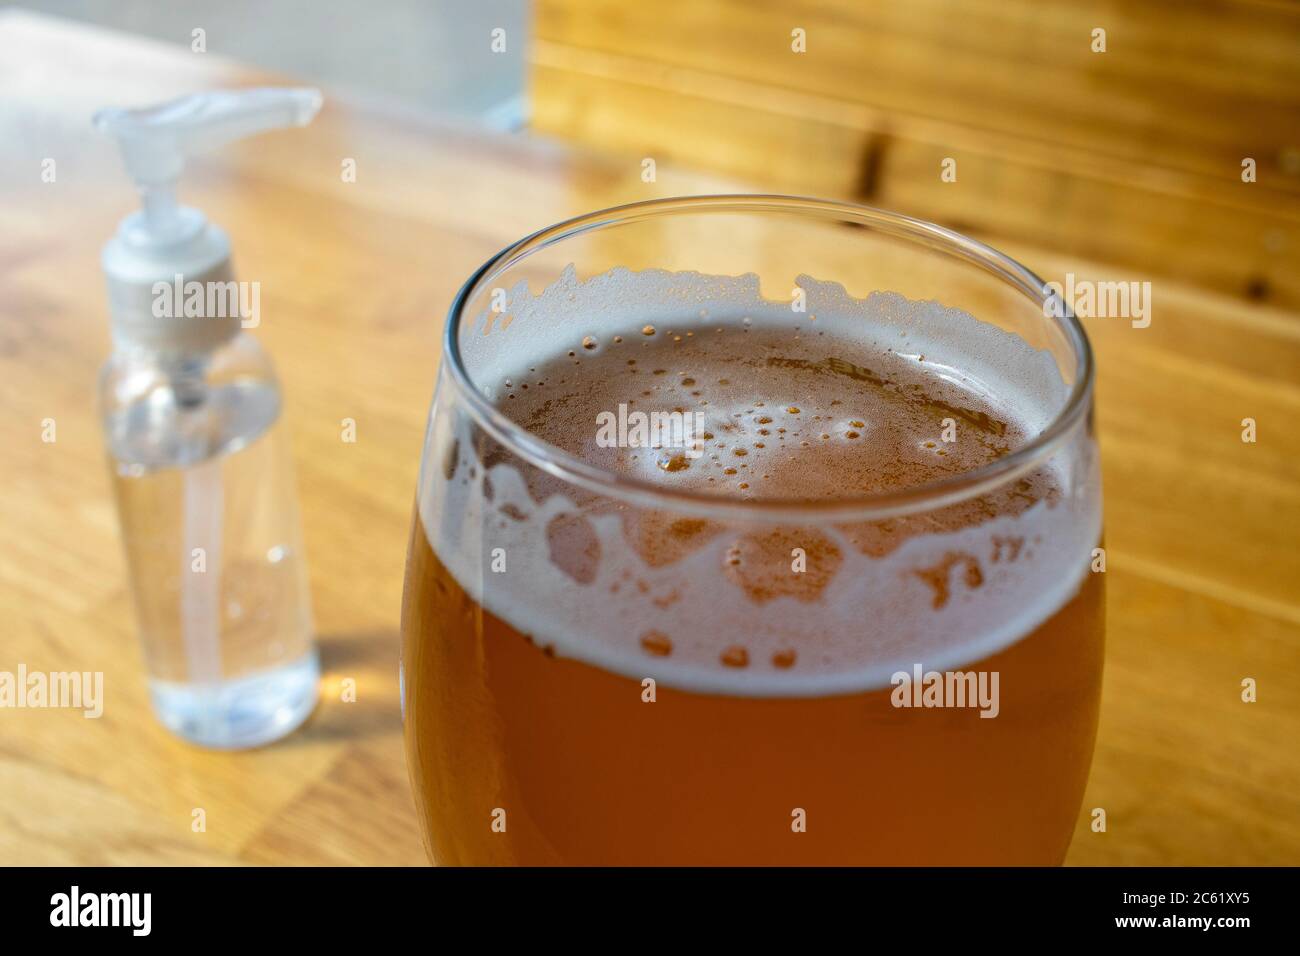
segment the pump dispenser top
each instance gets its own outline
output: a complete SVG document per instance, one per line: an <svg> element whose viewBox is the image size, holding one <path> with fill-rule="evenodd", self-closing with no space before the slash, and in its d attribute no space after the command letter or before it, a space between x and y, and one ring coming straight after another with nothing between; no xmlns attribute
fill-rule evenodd
<svg viewBox="0 0 1300 956"><path fill-rule="evenodd" d="M140 191L143 208L124 219L101 253L111 303L114 347L99 376L100 409L154 711L163 725L191 743L226 749L260 746L289 732L307 717L318 699L319 665L313 637L310 597L279 383L273 364L255 336L243 332L245 314L255 315L254 284L235 283L228 236L197 210L177 203L176 190L187 156L268 129L305 125L320 109L321 95L310 88L203 92L142 110L107 109L95 115L95 125L118 140L127 169Z"/></svg>
<svg viewBox="0 0 1300 956"><path fill-rule="evenodd" d="M141 193L142 209L126 217L103 250L102 263L107 279L116 341L159 348L198 349L215 347L239 332L240 316L205 316L202 322L176 314L160 314L155 305L156 282L232 282L229 237L198 210L177 204L176 185L188 156L267 130L308 124L323 103L320 91L308 88L258 88L245 90L203 92L144 109L104 109L94 115L95 126L117 138L127 171Z"/></svg>

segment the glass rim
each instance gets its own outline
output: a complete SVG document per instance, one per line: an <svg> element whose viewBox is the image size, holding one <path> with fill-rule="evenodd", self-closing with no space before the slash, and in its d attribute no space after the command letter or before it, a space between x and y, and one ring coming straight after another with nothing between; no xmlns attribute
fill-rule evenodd
<svg viewBox="0 0 1300 956"><path fill-rule="evenodd" d="M714 518L790 521L869 521L903 516L954 504L992 490L1032 470L1058 450L1091 406L1094 366L1090 342L1074 311L1031 270L990 246L935 223L857 203L777 194L717 194L651 199L594 211L547 226L510 244L483 263L462 285L449 309L443 337L442 362L474 422L514 454L548 474L597 494L646 507ZM693 212L790 213L855 222L906 240L918 242L978 266L1037 303L1070 344L1078 369L1065 403L1041 432L1009 454L959 474L899 490L826 500L783 498L737 500L706 492L679 490L599 468L541 439L511 419L481 394L465 367L458 340L468 303L486 282L536 251L594 230L662 216Z"/></svg>

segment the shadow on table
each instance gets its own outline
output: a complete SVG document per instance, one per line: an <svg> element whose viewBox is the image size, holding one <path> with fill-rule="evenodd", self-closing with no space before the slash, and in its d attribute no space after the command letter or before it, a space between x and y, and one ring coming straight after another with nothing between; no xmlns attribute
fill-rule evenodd
<svg viewBox="0 0 1300 956"><path fill-rule="evenodd" d="M399 636L396 631L378 630L365 632L318 635L317 640L321 664L320 701L314 713L298 731L285 739L284 744L302 744L326 740L346 740L357 741L390 735L400 737L402 731L398 671Z"/></svg>

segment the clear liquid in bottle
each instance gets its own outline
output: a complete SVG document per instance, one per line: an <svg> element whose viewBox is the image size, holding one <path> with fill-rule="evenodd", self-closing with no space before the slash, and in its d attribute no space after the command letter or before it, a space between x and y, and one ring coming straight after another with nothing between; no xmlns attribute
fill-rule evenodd
<svg viewBox="0 0 1300 956"><path fill-rule="evenodd" d="M285 735L307 718L316 703L319 672L293 481L280 423L280 393L269 364L252 338L243 334L218 354L168 358L142 353L115 355L104 372L105 421L115 489L154 708L160 721L177 735L210 748L254 747Z"/></svg>

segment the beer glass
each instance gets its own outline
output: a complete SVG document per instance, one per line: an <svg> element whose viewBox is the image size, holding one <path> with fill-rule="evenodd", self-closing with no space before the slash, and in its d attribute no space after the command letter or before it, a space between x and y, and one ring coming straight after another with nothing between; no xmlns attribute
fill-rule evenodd
<svg viewBox="0 0 1300 956"><path fill-rule="evenodd" d="M537 232L501 251L470 277L451 306L426 438L409 548L402 623L403 704L408 765L426 847L437 864L1060 864L1077 823L1096 733L1104 647L1100 483L1091 419L1093 372L1089 344L1076 318L1035 274L990 247L934 224L859 205L781 196L707 196L643 202L584 215Z"/></svg>

